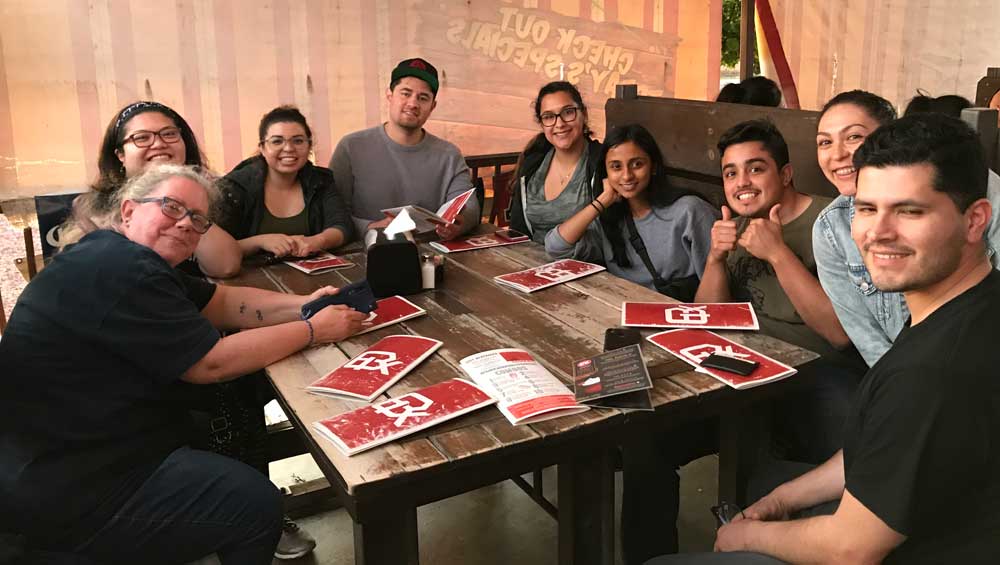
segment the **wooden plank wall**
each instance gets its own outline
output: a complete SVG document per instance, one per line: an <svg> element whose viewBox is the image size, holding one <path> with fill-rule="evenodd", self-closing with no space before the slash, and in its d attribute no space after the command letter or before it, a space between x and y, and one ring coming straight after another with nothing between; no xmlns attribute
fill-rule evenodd
<svg viewBox="0 0 1000 565"><path fill-rule="evenodd" d="M722 0L189 0L5 0L0 7L0 200L81 187L95 177L98 146L108 121L120 107L139 99L158 99L176 109L191 123L213 168L225 172L256 149L258 117L278 104L298 104L314 128L316 161L324 165L339 137L385 120L384 94L393 64L409 56L425 56L440 69L443 84L429 130L458 144L466 154L518 151L537 130L530 105L539 86L562 75L579 86L592 110L591 123L600 138L604 129L603 106L617 82L638 83L643 94L699 99L713 98L718 91Z"/></svg>
<svg viewBox="0 0 1000 565"><path fill-rule="evenodd" d="M782 40L797 86L802 109L818 109L836 93L857 88L872 91L888 99L902 110L920 87L933 96L957 93L973 101L977 82L989 66L998 66L996 39L1000 34L1000 2L989 0L843 0L836 2L825 0L770 0Z"/></svg>

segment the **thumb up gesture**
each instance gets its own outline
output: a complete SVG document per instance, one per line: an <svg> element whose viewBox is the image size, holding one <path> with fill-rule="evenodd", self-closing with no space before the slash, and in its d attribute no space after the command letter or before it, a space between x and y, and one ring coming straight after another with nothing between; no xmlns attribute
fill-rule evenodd
<svg viewBox="0 0 1000 565"><path fill-rule="evenodd" d="M711 232L711 247L709 253L709 260L719 262L724 261L728 255L728 253L734 249L737 242L737 227L736 222L732 219L732 215L728 206L724 205L721 208L722 218L714 223Z"/></svg>
<svg viewBox="0 0 1000 565"><path fill-rule="evenodd" d="M776 204L770 209L768 219L756 218L750 221L737 243L754 256L770 263L779 251L785 247L783 239L780 215L781 204Z"/></svg>

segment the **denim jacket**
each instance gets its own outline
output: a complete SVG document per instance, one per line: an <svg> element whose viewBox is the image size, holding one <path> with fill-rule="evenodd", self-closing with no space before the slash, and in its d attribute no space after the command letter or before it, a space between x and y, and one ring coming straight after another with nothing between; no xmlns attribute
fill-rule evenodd
<svg viewBox="0 0 1000 565"><path fill-rule="evenodd" d="M844 329L869 366L873 366L890 347L909 318L909 311L902 293L880 291L874 284L863 262L861 254L851 236L851 224L854 214L854 198L840 195L818 217L813 228L813 250L820 282L829 298ZM994 210L994 215L987 230L987 251L996 269L999 257L994 251L1000 248L1000 222L994 220L1000 211L1000 177L990 170L988 184L988 197Z"/></svg>

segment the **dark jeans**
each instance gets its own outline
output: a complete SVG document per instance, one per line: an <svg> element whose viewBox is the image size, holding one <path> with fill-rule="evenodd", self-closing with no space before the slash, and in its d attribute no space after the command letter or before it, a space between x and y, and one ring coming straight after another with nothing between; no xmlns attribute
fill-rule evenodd
<svg viewBox="0 0 1000 565"><path fill-rule="evenodd" d="M623 470L622 541L624 562L628 565L640 564L657 555L676 553L678 549L677 517L679 512L679 468L693 460L718 451L718 419L711 419L671 430L655 437L622 446ZM772 446L778 451L777 457L816 464L826 460L842 447L844 424L852 395L858 380L856 374L820 360L802 366L799 372L808 377L809 385L793 391L773 403L770 429ZM765 403L760 409L769 409Z"/></svg>
<svg viewBox="0 0 1000 565"><path fill-rule="evenodd" d="M749 552L728 552L724 553L700 553L669 555L663 555L647 561L644 565L781 565L786 563L770 556ZM797 462L780 461L782 462L772 462L758 470L751 478L748 488L748 500L758 500L778 486L812 470L816 466ZM835 513L839 501L818 505L794 514L793 519Z"/></svg>
<svg viewBox="0 0 1000 565"><path fill-rule="evenodd" d="M186 563L216 552L223 565L270 565L282 530L282 500L279 492L264 475L244 464L220 455L184 447L174 451L104 527L75 550L100 562L125 563Z"/></svg>

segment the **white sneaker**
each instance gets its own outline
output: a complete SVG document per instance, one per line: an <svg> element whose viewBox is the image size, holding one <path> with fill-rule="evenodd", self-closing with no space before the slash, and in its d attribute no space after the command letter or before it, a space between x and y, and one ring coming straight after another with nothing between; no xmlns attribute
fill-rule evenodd
<svg viewBox="0 0 1000 565"><path fill-rule="evenodd" d="M316 546L316 542L314 538L302 530L285 515L282 534L274 554L275 558L285 560L298 558L306 555L313 551Z"/></svg>

